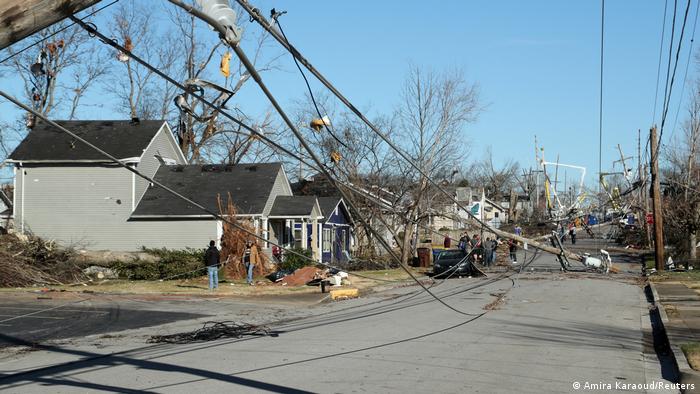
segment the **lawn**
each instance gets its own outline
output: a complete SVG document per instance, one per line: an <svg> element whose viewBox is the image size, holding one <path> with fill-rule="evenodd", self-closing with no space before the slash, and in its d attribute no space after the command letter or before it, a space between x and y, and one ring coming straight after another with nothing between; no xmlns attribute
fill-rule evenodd
<svg viewBox="0 0 700 394"><path fill-rule="evenodd" d="M688 360L691 367L695 370L700 370L700 342L692 342L681 345L681 348L686 356Z"/></svg>
<svg viewBox="0 0 700 394"><path fill-rule="evenodd" d="M198 278L181 280L154 281L138 280L97 280L80 284L49 286L43 289L52 291L105 293L114 294L165 294L188 295L209 295L213 293L209 291L207 276ZM248 286L244 280L226 280L220 278L219 288L214 292L218 295L239 296L246 296L303 294L320 292L320 288L316 286L285 286L273 283L265 278L257 278L255 286ZM357 288L361 290L367 290L377 286L406 283L411 279L402 269L370 271L357 272L358 276L350 273L348 279L350 284L343 288ZM1 291L36 291L42 287L27 287L25 288L6 288ZM415 276L421 276L419 272L415 272Z"/></svg>

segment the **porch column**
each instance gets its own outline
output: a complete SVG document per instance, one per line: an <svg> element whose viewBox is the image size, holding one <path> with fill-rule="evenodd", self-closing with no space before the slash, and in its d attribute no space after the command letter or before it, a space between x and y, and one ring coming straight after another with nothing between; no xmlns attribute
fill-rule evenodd
<svg viewBox="0 0 700 394"><path fill-rule="evenodd" d="M302 249L308 249L308 245L307 226L307 220L302 218L301 221L301 229L302 245Z"/></svg>
<svg viewBox="0 0 700 394"><path fill-rule="evenodd" d="M312 245L312 257L318 261L321 262L321 254L319 253L318 242L319 238L317 220L314 218L312 221L312 237L311 241Z"/></svg>
<svg viewBox="0 0 700 394"><path fill-rule="evenodd" d="M262 219L262 228L263 230L262 235L265 240L264 244L264 248L269 248L269 241L268 243L269 235L269 225L268 220L266 217Z"/></svg>

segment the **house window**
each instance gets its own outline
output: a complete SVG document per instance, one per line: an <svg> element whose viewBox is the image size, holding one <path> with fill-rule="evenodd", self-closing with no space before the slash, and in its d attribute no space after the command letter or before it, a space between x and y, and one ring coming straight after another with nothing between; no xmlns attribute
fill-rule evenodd
<svg viewBox="0 0 700 394"><path fill-rule="evenodd" d="M323 231L323 252L330 252L331 250L331 229L329 228L324 228Z"/></svg>
<svg viewBox="0 0 700 394"><path fill-rule="evenodd" d="M495 218L498 218L499 216L499 212L495 212L494 215Z"/></svg>

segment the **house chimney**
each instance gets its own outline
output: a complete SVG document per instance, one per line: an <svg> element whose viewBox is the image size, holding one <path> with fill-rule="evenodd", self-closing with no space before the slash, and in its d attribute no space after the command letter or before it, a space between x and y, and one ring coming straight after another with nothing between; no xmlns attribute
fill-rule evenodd
<svg viewBox="0 0 700 394"><path fill-rule="evenodd" d="M140 119L137 117L132 117L130 123L132 125L139 125L140 123Z"/></svg>

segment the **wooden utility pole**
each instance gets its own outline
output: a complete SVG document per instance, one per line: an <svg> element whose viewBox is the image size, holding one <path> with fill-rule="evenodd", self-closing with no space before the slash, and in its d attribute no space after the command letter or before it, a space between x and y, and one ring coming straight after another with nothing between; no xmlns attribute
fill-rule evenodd
<svg viewBox="0 0 700 394"><path fill-rule="evenodd" d="M660 181L658 175L658 162L659 150L657 138L656 128L655 126L650 129L651 164L650 162L651 172L651 181L654 224L654 233L655 263L657 271L664 271L664 252L663 229L663 218L661 208Z"/></svg>
<svg viewBox="0 0 700 394"><path fill-rule="evenodd" d="M0 2L0 37L0 50L44 28L99 2L100 0L4 0Z"/></svg>

